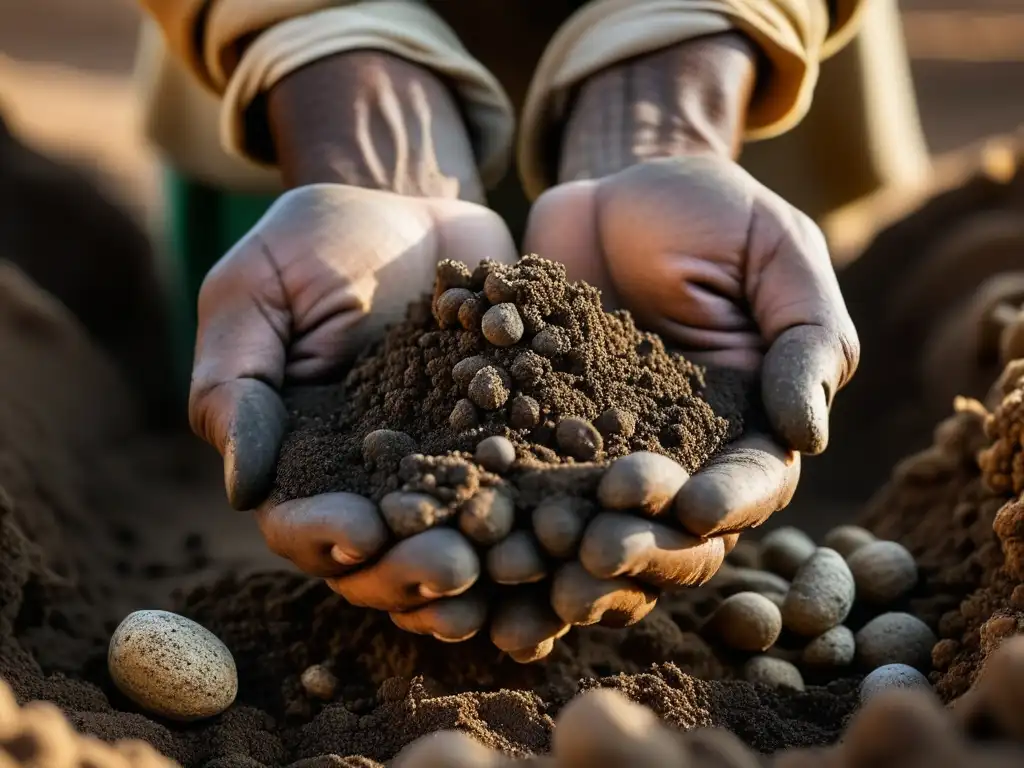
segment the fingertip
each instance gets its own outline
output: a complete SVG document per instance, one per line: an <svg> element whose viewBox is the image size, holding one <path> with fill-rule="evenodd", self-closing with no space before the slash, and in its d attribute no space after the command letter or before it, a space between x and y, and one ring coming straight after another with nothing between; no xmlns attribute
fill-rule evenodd
<svg viewBox="0 0 1024 768"><path fill-rule="evenodd" d="M554 611L567 625L586 626L600 623L609 626L623 627L636 623L653 610L657 600L657 590L647 589L629 579L598 579L587 572L579 562L571 562L565 564L555 576L552 587L551 604Z"/></svg>
<svg viewBox="0 0 1024 768"><path fill-rule="evenodd" d="M395 625L404 630L418 635L428 635L442 642L449 643L456 643L468 640L477 634L486 620L487 610L486 602L477 594L468 594L450 598L441 599L421 608L405 612L393 612L389 615Z"/></svg>
<svg viewBox="0 0 1024 768"><path fill-rule="evenodd" d="M288 414L278 393L264 382L254 379L242 379L231 383L233 405L227 432L222 449L225 486L229 502L234 509L241 511L252 511L263 502L269 494L275 480L277 460L288 422Z"/></svg>
<svg viewBox="0 0 1024 768"><path fill-rule="evenodd" d="M555 640L569 631L569 625L558 617L547 602L547 598L540 589L531 589L505 598L497 607L490 628L490 638L498 649L515 656L532 660L542 657L537 655L546 644L550 644L543 656L550 652Z"/></svg>

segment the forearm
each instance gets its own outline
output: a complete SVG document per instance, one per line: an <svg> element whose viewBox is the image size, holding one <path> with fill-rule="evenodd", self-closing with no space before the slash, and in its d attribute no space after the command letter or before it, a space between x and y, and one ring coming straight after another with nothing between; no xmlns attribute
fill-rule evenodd
<svg viewBox="0 0 1024 768"><path fill-rule="evenodd" d="M322 59L285 77L268 94L268 119L271 136L285 183L290 187L326 181L413 196L456 198L481 203L485 198L468 132L453 95L440 79L423 68L384 52L354 51Z"/></svg>
<svg viewBox="0 0 1024 768"><path fill-rule="evenodd" d="M622 63L594 75L581 86L567 120L562 139L559 168L559 181L604 177L625 168L652 159L709 153L736 157L740 150L746 114L754 86L757 62L755 48L741 33L727 33L693 40Z"/></svg>

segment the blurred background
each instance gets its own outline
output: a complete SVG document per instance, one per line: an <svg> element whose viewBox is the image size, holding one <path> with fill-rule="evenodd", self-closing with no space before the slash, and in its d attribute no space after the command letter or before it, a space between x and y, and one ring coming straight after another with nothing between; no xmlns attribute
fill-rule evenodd
<svg viewBox="0 0 1024 768"><path fill-rule="evenodd" d="M0 0L0 107L13 129L36 147L103 172L115 196L139 217L156 217L159 210L160 181L154 157L139 133L139 107L133 93L131 75L138 33L138 12L133 0ZM945 153L994 133L1009 131L1024 121L1024 0L904 0L900 2L925 131L933 153Z"/></svg>

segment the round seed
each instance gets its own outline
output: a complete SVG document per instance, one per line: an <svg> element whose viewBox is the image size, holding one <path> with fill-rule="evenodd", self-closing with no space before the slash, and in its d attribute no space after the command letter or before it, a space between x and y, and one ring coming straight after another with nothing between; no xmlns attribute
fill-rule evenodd
<svg viewBox="0 0 1024 768"><path fill-rule="evenodd" d="M477 445L475 453L475 461L489 471L500 474L507 472L512 466L516 459L516 451L514 445L506 438L502 436L491 436L483 440Z"/></svg>
<svg viewBox="0 0 1024 768"><path fill-rule="evenodd" d="M491 343L500 347L506 347L514 345L522 338L524 331L523 322L515 305L511 303L503 303L492 307L484 313L481 323L481 329L484 337Z"/></svg>
<svg viewBox="0 0 1024 768"><path fill-rule="evenodd" d="M506 381L507 377L496 366L486 366L478 371L471 380L468 389L468 395L472 403L485 410L495 410L504 405L510 394Z"/></svg>

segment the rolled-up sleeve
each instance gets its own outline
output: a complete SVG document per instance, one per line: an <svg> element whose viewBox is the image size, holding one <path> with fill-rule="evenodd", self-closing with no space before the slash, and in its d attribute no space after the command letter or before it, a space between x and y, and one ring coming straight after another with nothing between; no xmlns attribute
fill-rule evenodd
<svg viewBox="0 0 1024 768"><path fill-rule="evenodd" d="M246 113L257 99L292 72L324 57L355 50L382 50L418 64L445 78L455 93L465 116L483 181L492 185L505 173L510 157L515 122L511 105L500 84L464 47L444 20L419 0L190 0L140 0L162 29L168 49L207 87L222 98L221 140L226 150L258 164L273 165L274 158L265 156L258 141L251 141L246 130Z"/></svg>
<svg viewBox="0 0 1024 768"><path fill-rule="evenodd" d="M552 38L535 73L523 108L517 151L519 170L527 193L534 198L553 182L554 169L545 166L545 148L563 123L573 88L595 73L619 62L706 35L736 30L743 32L758 47L767 63L747 115L745 139L756 140L778 136L796 125L809 110L820 62L839 49L856 33L857 19L866 0L593 0L567 21Z"/></svg>

